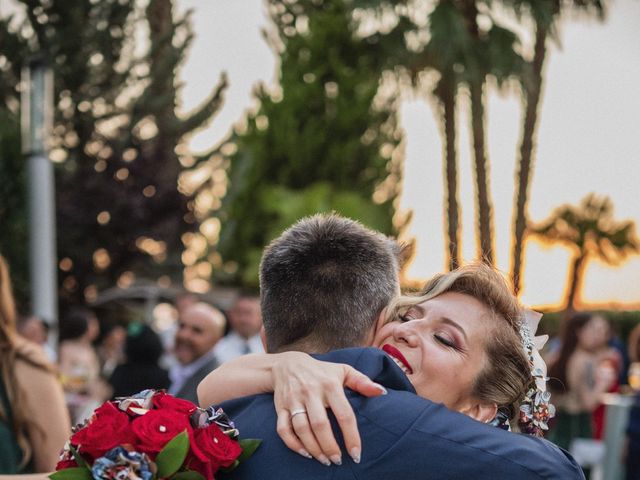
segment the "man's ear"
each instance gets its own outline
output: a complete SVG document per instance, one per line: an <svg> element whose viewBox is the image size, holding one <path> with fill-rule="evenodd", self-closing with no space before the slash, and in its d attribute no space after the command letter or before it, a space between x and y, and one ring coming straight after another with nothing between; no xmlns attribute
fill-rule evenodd
<svg viewBox="0 0 640 480"><path fill-rule="evenodd" d="M487 423L494 419L498 411L497 404L493 403L483 403L479 401L473 401L467 406L459 411L469 416L474 419L483 423Z"/></svg>
<svg viewBox="0 0 640 480"><path fill-rule="evenodd" d="M374 336L386 323L389 323L386 321L387 313L387 307L383 308L378 317L375 324Z"/></svg>
<svg viewBox="0 0 640 480"><path fill-rule="evenodd" d="M267 349L266 335L264 325L262 325L260 331L260 337L263 347L263 348L265 352L269 351Z"/></svg>
<svg viewBox="0 0 640 480"><path fill-rule="evenodd" d="M381 328L385 326L388 322L387 321L387 307L384 307L378 316L373 332L373 335L372 344Z"/></svg>

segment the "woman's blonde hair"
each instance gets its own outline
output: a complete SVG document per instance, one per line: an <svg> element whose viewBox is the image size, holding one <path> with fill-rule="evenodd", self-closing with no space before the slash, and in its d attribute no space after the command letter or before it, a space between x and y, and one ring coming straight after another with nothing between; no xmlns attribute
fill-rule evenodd
<svg viewBox="0 0 640 480"><path fill-rule="evenodd" d="M23 455L21 467L27 465L33 454L27 431L31 424L24 399L25 395L18 382L15 365L17 360L26 362L36 367L46 370L51 371L51 367L38 358L35 350L31 349L24 342L19 342L16 327L16 311L8 267L4 258L0 254L0 366L2 378L7 394L11 408L12 422L11 426ZM0 420L7 421L7 414L0 403Z"/></svg>
<svg viewBox="0 0 640 480"><path fill-rule="evenodd" d="M481 401L493 403L511 419L515 419L519 411L519 406L527 391L534 381L519 332L523 311L504 278L497 270L485 264L472 263L447 273L438 274L428 281L423 290L416 295L401 296L392 303L388 311L388 321L396 320L410 308L447 292L454 292L468 295L478 300L491 311L496 325L485 341L485 350L487 357L486 365L475 380L471 393Z"/></svg>

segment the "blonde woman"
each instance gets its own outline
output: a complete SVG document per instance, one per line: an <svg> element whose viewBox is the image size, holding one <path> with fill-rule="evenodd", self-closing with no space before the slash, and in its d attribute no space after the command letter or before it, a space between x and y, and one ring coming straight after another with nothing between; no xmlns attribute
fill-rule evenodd
<svg viewBox="0 0 640 480"><path fill-rule="evenodd" d="M534 354L520 334L524 313L500 274L488 266L474 264L434 277L418 295L401 297L390 305L370 345L383 350L402 370L419 396L465 414L483 423L490 423L507 428L508 424L525 432L541 435L540 426L551 412L541 410L536 413L541 421L537 425L532 422L532 415L521 414L521 407L534 408L533 394L538 392L529 359ZM340 453L332 434L325 408L332 409L342 428L348 452L353 445L359 449L360 443L349 406L344 399L343 384L362 393L375 390L367 385L368 381L346 365L320 362L300 352L286 352L281 354L243 357L226 364L213 371L199 387L200 404L216 403L243 395L273 391L278 417L278 432L288 447L297 452L307 452L322 462ZM290 422L287 412L305 411ZM537 407L547 407L548 398L539 397Z"/></svg>
<svg viewBox="0 0 640 480"><path fill-rule="evenodd" d="M59 453L70 434L70 422L62 390L57 380L52 367L41 349L18 335L16 330L15 307L7 264L2 256L0 258L0 473L5 474L52 471L55 467Z"/></svg>

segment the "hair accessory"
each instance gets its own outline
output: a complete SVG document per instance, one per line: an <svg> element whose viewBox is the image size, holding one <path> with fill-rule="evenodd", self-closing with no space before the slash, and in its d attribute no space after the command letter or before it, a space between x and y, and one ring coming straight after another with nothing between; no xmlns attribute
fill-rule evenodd
<svg viewBox="0 0 640 480"><path fill-rule="evenodd" d="M524 309L520 330L524 348L531 367L531 373L535 382L527 392L520 406L519 426L522 432L537 436L543 436L543 431L548 430L548 421L555 416L555 407L550 402L551 393L546 389L547 375L547 367L539 352L548 339L548 335L544 335L533 337L543 314L529 309Z"/></svg>

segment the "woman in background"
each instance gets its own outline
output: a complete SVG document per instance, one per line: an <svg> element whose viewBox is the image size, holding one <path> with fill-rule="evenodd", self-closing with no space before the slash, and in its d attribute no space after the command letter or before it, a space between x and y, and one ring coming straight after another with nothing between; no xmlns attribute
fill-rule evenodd
<svg viewBox="0 0 640 480"><path fill-rule="evenodd" d="M91 310L77 308L69 312L60 324L59 363L60 378L65 392L67 402L73 423L79 423L90 416L94 409L98 407L102 402L110 397L110 389L100 376L100 366L98 357L92 343L99 334L99 322Z"/></svg>
<svg viewBox="0 0 640 480"><path fill-rule="evenodd" d="M54 470L60 452L70 434L70 423L62 390L56 378L52 367L39 347L27 341L18 335L16 329L16 313L8 269L4 259L0 255L0 473L7 474L27 472L45 472ZM41 400L46 398L46 406Z"/></svg>
<svg viewBox="0 0 640 480"><path fill-rule="evenodd" d="M171 383L167 372L158 365L159 360L163 353L163 346L159 335L148 326L140 323L133 323L128 327L125 345L126 362L116 367L109 381L113 389L113 397L129 396L148 388L159 389L168 389Z"/></svg>
<svg viewBox="0 0 640 480"><path fill-rule="evenodd" d="M557 408L556 423L549 433L548 439L565 449L572 451L572 442L576 439L593 439L594 432L592 416L593 411L601 404L602 397L615 383L617 374L612 364L619 364L618 355L615 350L607 346L603 339L609 331L609 325L602 316L591 313L578 313L569 319L564 326L561 348L556 361L550 366L548 373L550 379L549 386L554 394L553 398ZM588 477L589 473L586 469L584 474Z"/></svg>

